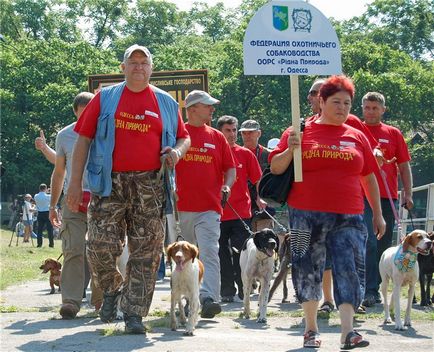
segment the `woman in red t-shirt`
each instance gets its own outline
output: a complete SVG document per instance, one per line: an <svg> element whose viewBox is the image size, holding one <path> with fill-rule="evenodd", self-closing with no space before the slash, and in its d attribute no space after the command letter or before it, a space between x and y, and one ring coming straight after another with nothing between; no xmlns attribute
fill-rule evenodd
<svg viewBox="0 0 434 352"><path fill-rule="evenodd" d="M381 211L378 187L374 174L377 164L368 141L363 133L350 126L344 124L348 116L354 94L354 86L351 80L344 76L331 76L320 88L320 95L321 116L317 119L306 123L301 144L298 134L290 127L284 132L277 147L270 155L272 173L282 174L292 161L294 148L302 147L303 182L294 183L288 196L289 214L291 229L292 275L295 291L304 311L305 320L304 347L319 347L321 342L318 336L317 313L318 305L322 295L321 285L325 262L326 250L331 254L335 301L339 309L341 321L341 348L368 346L369 342L353 329L353 316L364 295L364 284L365 247L367 236L367 231L363 221L363 188L374 211L373 225L380 237L384 234L385 224Z"/></svg>

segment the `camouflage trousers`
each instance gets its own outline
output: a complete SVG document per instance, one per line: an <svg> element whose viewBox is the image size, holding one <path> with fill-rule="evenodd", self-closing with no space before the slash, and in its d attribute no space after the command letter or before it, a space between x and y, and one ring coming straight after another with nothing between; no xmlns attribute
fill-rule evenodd
<svg viewBox="0 0 434 352"><path fill-rule="evenodd" d="M109 197L92 196L88 211L88 247L87 254L89 262L96 275L99 286L106 294L122 289L121 300L121 310L128 314L137 314L144 317L148 314L152 299L164 241L165 220L162 216L162 206L164 198L163 182L156 178L157 173L153 171L148 172L132 172L112 173L112 191ZM128 236L129 259L127 265L125 279L117 269L116 258L122 254L125 236Z"/></svg>

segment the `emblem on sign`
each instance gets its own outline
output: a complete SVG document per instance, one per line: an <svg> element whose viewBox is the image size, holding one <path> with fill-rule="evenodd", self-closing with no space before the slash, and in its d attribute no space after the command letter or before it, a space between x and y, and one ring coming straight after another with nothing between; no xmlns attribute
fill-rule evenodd
<svg viewBox="0 0 434 352"><path fill-rule="evenodd" d="M294 9L292 13L292 16L294 28L295 32L299 31L308 32L310 33L311 29L312 20L312 16L310 10L300 9Z"/></svg>
<svg viewBox="0 0 434 352"><path fill-rule="evenodd" d="M288 13L288 7L284 6L274 6L272 7L273 17L273 24L274 28L280 31L283 31L287 29L289 20Z"/></svg>

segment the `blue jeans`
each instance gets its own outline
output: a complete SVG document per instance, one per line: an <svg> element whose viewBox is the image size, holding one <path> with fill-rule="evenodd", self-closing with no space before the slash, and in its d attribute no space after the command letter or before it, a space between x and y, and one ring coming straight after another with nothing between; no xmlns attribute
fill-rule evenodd
<svg viewBox="0 0 434 352"><path fill-rule="evenodd" d="M291 232L292 278L298 300L302 303L308 301L319 301L322 296L322 278L325 266L326 252L330 254L333 278L334 298L337 306L346 303L351 304L355 311L364 297L365 283L365 251L367 232L362 215L346 214L340 214L312 211L289 208L289 217Z"/></svg>
<svg viewBox="0 0 434 352"><path fill-rule="evenodd" d="M372 210L367 200L365 199L364 219L368 232L368 238L366 248L366 296L372 296L376 299L380 297L379 292L379 287L381 282L381 278L379 272L379 263L381 256L385 250L391 246L392 244L393 231L395 220L392 208L388 198L381 198L381 205L384 219L386 223L386 231L383 237L378 241L376 237L376 234L374 234L372 220L373 215ZM394 200L395 206L396 208L396 200Z"/></svg>

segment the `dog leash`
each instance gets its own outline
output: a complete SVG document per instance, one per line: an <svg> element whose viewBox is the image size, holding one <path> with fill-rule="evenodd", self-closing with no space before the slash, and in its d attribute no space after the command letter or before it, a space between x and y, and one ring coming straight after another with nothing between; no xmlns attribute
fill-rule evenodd
<svg viewBox="0 0 434 352"><path fill-rule="evenodd" d="M57 259L58 262L59 260L63 255L63 252L62 252Z"/></svg>
<svg viewBox="0 0 434 352"><path fill-rule="evenodd" d="M416 229L413 221L412 211L411 210L407 208L406 204L402 204L402 205L407 211L410 218L411 226L412 224L412 229L414 230Z"/></svg>
<svg viewBox="0 0 434 352"><path fill-rule="evenodd" d="M402 242L403 238L405 237L402 231L402 228L401 223L392 198L391 192L388 185L386 178L386 174L384 170L380 167L380 174L387 193L388 197L393 213L394 216L397 223L397 230L399 234L400 238L400 242Z"/></svg>
<svg viewBox="0 0 434 352"><path fill-rule="evenodd" d="M240 216L236 211L231 205L228 200L229 199L224 199L224 203L222 204L223 207L227 204L230 208L232 210L242 223L246 230L251 236L254 235L250 228L247 224Z"/></svg>
<svg viewBox="0 0 434 352"><path fill-rule="evenodd" d="M272 220L279 228L282 232L288 232L287 228L284 226L274 217L273 217L265 208L260 211L257 211L256 214L259 214L263 212L269 216Z"/></svg>

